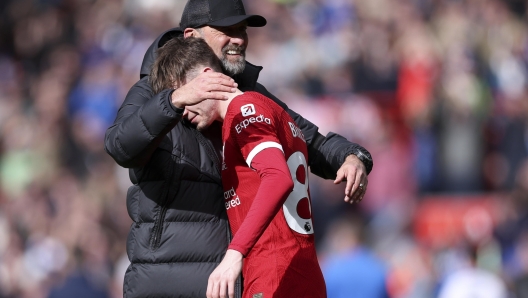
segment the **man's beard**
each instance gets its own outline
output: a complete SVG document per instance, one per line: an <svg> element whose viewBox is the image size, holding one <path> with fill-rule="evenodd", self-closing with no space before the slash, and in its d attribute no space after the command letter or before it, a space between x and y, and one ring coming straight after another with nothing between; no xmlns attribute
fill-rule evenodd
<svg viewBox="0 0 528 298"><path fill-rule="evenodd" d="M245 50L241 47L228 45L222 49L222 55L221 59L223 71L230 76L233 76L241 73L244 71L246 62L245 59ZM239 51L241 56L234 62L229 61L227 51L234 50Z"/></svg>

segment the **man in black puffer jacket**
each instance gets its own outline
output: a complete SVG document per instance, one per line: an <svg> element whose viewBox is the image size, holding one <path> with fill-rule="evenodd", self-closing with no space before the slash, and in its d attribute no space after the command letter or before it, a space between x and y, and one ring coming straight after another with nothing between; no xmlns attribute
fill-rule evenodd
<svg viewBox="0 0 528 298"><path fill-rule="evenodd" d="M146 53L141 72L141 78L129 91L113 125L107 130L105 138L105 149L119 165L128 168L132 184L127 195L127 209L133 221L127 242L127 253L131 263L125 275L124 288L124 297L205 297L208 277L222 259L231 238L224 204L220 173L221 167L221 125L214 125L208 129L200 132L181 119L185 106L197 102L199 98L220 96L214 91L224 91L234 86L229 77L199 77L177 90L164 90L157 94L153 94L148 75L157 49L173 36L199 34L203 28L215 28L227 37L241 34L231 30L242 22L248 26L263 26L266 22L262 16L246 16L241 0L190 0L185 7L180 28L171 29L159 36ZM257 82L260 67L245 62L245 67L232 75L239 89L257 91L276 101L286 109L302 130L309 148L309 163L312 173L326 179L347 180L345 202L356 202L362 199L368 182L366 175L372 170L372 160L368 151L336 134L330 133L325 137L319 134L317 127L289 109ZM247 44L247 36L244 25L240 41ZM236 297L241 297L241 288L238 282ZM241 44L237 51L244 48Z"/></svg>

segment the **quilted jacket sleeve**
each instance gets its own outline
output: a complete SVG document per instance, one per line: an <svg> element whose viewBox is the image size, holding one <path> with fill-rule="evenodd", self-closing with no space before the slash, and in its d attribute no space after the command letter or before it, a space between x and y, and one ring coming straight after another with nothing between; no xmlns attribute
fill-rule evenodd
<svg viewBox="0 0 528 298"><path fill-rule="evenodd" d="M128 168L142 167L147 163L153 153L166 135L181 119L182 115L177 112L170 102L170 98L173 90L164 90L158 94L154 95L149 84L147 76L138 81L129 91L119 110L116 118L114 122L107 130L105 136L105 151L121 166Z"/></svg>

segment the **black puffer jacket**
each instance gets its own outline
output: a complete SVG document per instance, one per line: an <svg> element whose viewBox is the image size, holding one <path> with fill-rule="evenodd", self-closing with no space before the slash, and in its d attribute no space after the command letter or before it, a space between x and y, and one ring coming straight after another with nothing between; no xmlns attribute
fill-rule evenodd
<svg viewBox="0 0 528 298"><path fill-rule="evenodd" d="M218 152L221 136L221 125L214 126L203 134L185 124L170 103L171 90L165 90L154 96L148 81L148 70L155 57L155 50L173 35L178 34L178 30L169 30L160 36L153 44L145 56L142 69L142 78L129 91L113 125L107 130L105 138L105 149L119 165L130 169L130 178L133 184L127 193L127 206L129 214L133 221L127 242L127 252L131 263L125 275L124 298L143 297L205 297L208 276L221 260L231 237L229 230L223 199ZM303 131L309 147L309 161L312 172L324 178L335 178L335 174L347 155L358 148L368 154L363 148L335 134L329 134L326 138L318 133L317 127L293 112L288 111ZM253 90L279 101L256 81L261 68L248 64L244 73L235 79L243 91ZM241 288L239 283L237 297L241 296Z"/></svg>

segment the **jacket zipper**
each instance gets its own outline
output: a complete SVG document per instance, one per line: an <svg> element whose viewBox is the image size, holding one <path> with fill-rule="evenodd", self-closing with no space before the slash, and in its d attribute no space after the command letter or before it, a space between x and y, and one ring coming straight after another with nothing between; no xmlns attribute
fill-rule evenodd
<svg viewBox="0 0 528 298"><path fill-rule="evenodd" d="M168 207L168 203L169 199L168 198L170 194L169 188L171 187L171 183L173 180L174 167L170 167L169 178L165 183L164 188L165 189L162 201L160 203L161 208L156 219L151 240L151 246L153 250L157 249L159 247L161 240L161 236L163 229L163 224L164 220Z"/></svg>
<svg viewBox="0 0 528 298"><path fill-rule="evenodd" d="M221 175L220 168L221 163L219 158L214 148L210 143L201 133L194 129L193 130L193 131L197 137L201 145L203 145L206 150L207 153L212 160L215 166L218 175Z"/></svg>

